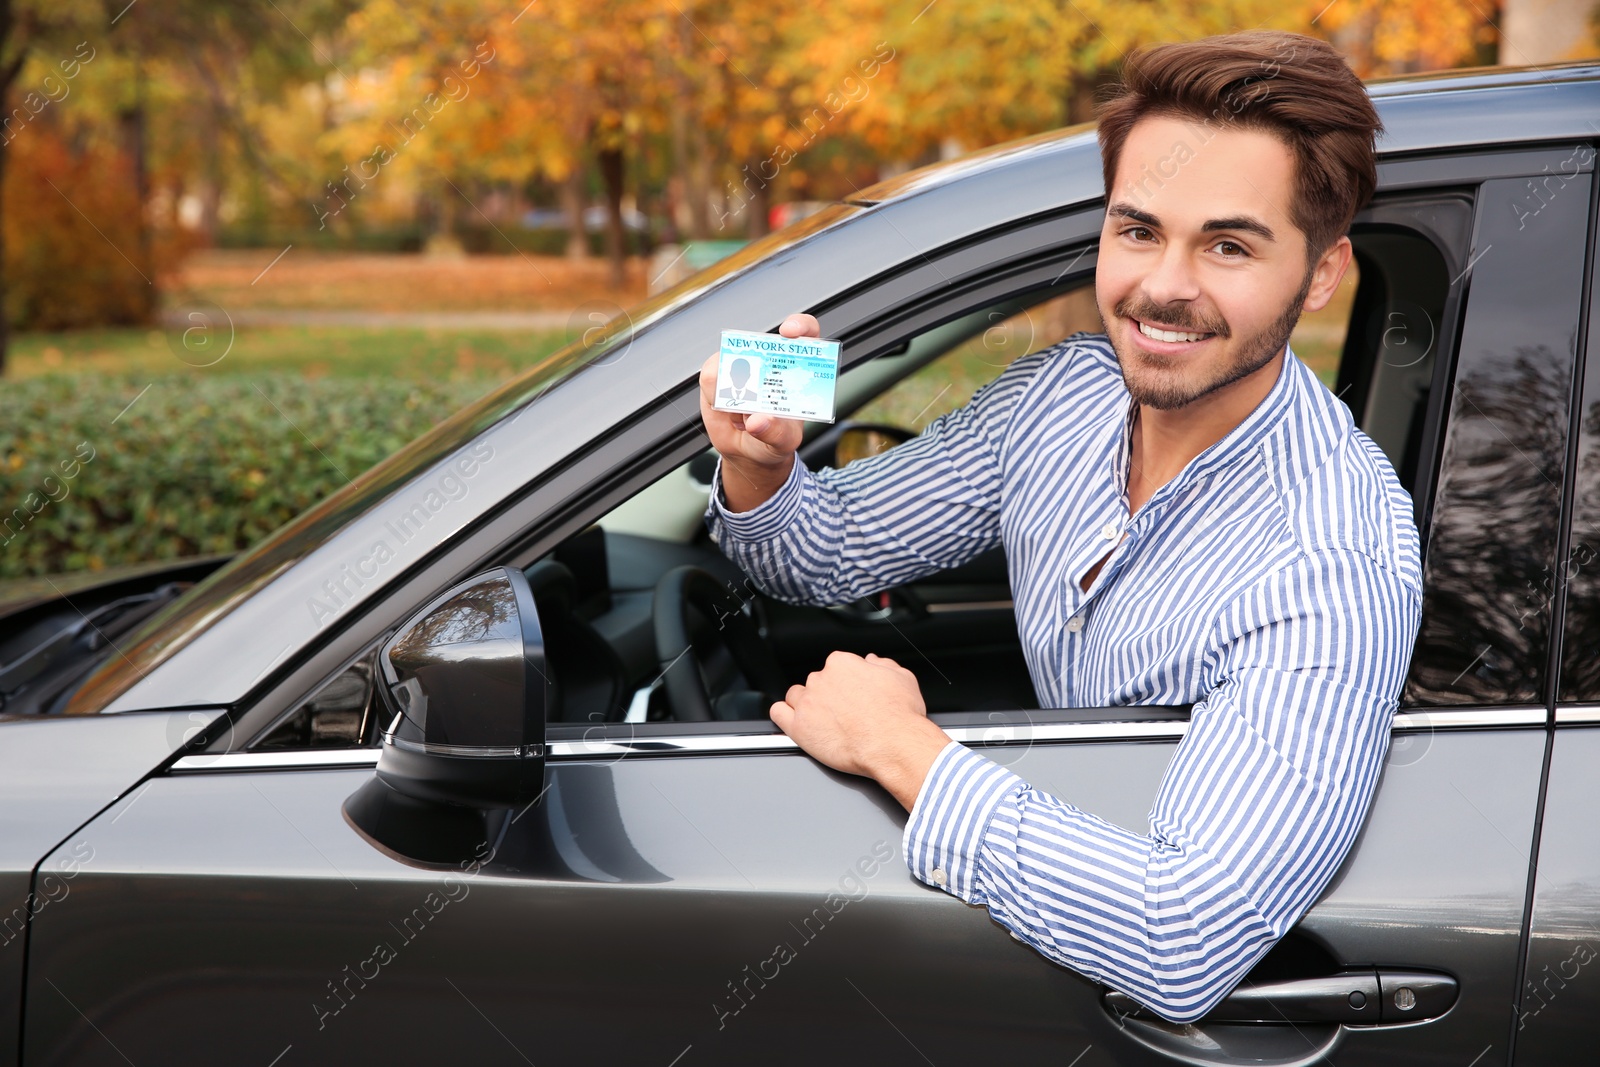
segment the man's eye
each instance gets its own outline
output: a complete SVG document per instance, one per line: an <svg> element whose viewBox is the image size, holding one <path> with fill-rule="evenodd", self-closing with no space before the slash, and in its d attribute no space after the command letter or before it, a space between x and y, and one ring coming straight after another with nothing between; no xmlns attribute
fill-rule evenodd
<svg viewBox="0 0 1600 1067"><path fill-rule="evenodd" d="M1226 258L1238 258L1247 255L1246 251L1243 247L1232 241L1225 240L1217 243L1214 247L1218 251Z"/></svg>
<svg viewBox="0 0 1600 1067"><path fill-rule="evenodd" d="M1123 234L1130 237L1136 241L1144 241L1153 240L1153 234L1147 227L1139 226L1128 228Z"/></svg>

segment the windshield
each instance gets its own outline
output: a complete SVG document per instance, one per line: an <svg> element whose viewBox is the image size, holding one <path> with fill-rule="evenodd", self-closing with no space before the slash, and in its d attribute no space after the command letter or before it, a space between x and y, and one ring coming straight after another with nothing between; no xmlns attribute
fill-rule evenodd
<svg viewBox="0 0 1600 1067"><path fill-rule="evenodd" d="M616 317L603 329L565 347L446 420L273 533L188 592L119 644L73 696L64 711L68 714L96 714L150 670L293 565L343 527L501 421L587 365L604 362L607 356L653 325L748 270L753 264L811 238L861 209L837 203L749 245L663 293Z"/></svg>

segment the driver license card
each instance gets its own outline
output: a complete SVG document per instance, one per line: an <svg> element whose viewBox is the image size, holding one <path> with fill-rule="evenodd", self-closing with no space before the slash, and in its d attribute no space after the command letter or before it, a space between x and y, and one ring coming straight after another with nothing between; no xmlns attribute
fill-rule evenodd
<svg viewBox="0 0 1600 1067"><path fill-rule="evenodd" d="M714 408L731 412L760 413L789 418L832 423L835 419L834 408L840 341L811 338L789 338L773 333L726 330L722 332Z"/></svg>

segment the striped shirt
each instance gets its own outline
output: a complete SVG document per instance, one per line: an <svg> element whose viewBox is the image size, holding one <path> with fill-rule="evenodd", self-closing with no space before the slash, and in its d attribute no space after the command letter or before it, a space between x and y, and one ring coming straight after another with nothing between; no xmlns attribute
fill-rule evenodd
<svg viewBox="0 0 1600 1067"><path fill-rule="evenodd" d="M926 778L904 831L904 854L912 875L976 905L1047 957L1127 994L1171 1021L1192 1021L1220 1001L1314 901L1341 863L1360 828L1380 772L1421 613L1420 551L1410 501L1383 454L1292 351L1268 395L1241 424L1191 462L1130 517L1125 490L1134 407L1105 336L1080 334L1014 363L962 408L937 420L918 438L879 456L813 475L797 462L784 489L755 510L732 514L714 492L707 520L722 549L774 597L799 603L835 604L908 582L1003 543L1027 662L1042 707L1193 704L1190 724L1163 777L1144 834L1134 833L1033 788L1014 773L954 742L945 747ZM1109 550L1110 556L1086 592L1079 581Z"/></svg>

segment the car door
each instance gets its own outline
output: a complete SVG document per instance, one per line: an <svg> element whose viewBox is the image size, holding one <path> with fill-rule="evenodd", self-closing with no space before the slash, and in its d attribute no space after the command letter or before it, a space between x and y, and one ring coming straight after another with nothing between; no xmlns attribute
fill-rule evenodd
<svg viewBox="0 0 1600 1067"><path fill-rule="evenodd" d="M910 879L899 854L905 815L877 786L822 769L761 723L638 723L551 727L545 792L461 862L432 868L374 847L348 824L341 807L372 775L372 749L250 750L250 736L181 758L80 831L95 853L67 899L36 916L29 944L24 1063L495 1061L506 1062L807 1063L843 1055L869 1062L958 1062L995 1053L1027 1063L1508 1062L1550 704L1553 606L1527 602L1524 581L1556 560L1567 452L1549 428L1567 420L1591 192L1552 201L1520 230L1506 203L1551 153L1526 152L1513 164L1468 157L1416 162L1384 171L1390 192L1359 221L1363 281L1338 375L1354 409L1409 476L1426 530L1427 613L1402 712L1366 829L1327 891L1246 984L1281 983L1253 1009L1272 1018L1175 1026L1124 1009L1105 989L1015 943L977 910ZM939 717L952 734L1084 809L1139 832L1185 722L1181 710L955 711ZM1099 229L1092 210L1019 227L919 263L817 310L862 358L999 298L1052 285ZM578 469L527 502L522 522L562 510L567 531L592 521L609 501L580 493ZM682 418L661 434L673 449L634 448L642 480L701 448ZM532 535L504 557L525 567L550 547ZM1373 991L1366 1016L1341 992L1343 983Z"/></svg>

